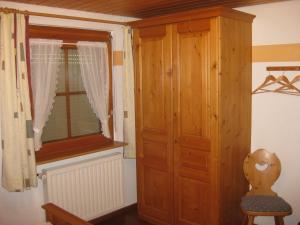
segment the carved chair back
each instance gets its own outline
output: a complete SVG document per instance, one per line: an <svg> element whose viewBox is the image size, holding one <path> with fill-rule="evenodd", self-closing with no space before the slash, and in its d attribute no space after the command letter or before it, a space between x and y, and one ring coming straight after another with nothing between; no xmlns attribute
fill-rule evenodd
<svg viewBox="0 0 300 225"><path fill-rule="evenodd" d="M278 178L280 174L281 170L281 165L280 161L276 155L276 154L268 152L264 149L259 149L252 153L251 153L245 158L243 167L245 176L251 185L251 190L246 195L265 195L278 196L271 188Z"/></svg>

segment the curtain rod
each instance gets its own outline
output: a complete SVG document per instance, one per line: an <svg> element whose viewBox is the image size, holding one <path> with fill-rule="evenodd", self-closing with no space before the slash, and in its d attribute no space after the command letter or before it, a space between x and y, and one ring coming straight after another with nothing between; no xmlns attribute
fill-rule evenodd
<svg viewBox="0 0 300 225"><path fill-rule="evenodd" d="M55 14L43 13L27 11L27 10L24 11L11 8L6 8L0 7L0 12L9 13L18 13L31 16L37 16L54 18L65 19L74 20L78 20L92 22L104 23L122 25L128 25L128 23L126 22L122 22L106 20L89 18L83 17L71 16Z"/></svg>

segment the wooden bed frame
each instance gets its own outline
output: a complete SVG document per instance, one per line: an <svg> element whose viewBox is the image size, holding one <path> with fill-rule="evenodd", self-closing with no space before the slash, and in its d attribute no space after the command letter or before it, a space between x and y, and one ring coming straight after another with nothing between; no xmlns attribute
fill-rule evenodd
<svg viewBox="0 0 300 225"><path fill-rule="evenodd" d="M42 206L46 213L46 218L47 222L49 222L53 225L92 225L91 223L87 222L80 218L72 214L57 206L52 203L48 203Z"/></svg>

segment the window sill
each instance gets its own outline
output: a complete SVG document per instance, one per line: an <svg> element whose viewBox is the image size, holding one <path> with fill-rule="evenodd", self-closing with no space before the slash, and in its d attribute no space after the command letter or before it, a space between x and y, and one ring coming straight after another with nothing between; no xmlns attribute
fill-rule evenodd
<svg viewBox="0 0 300 225"><path fill-rule="evenodd" d="M103 151L125 146L126 144L122 142L113 141L108 139L104 142L99 142L97 137L90 137L85 139L85 143L82 143L82 139L75 139L70 145L66 141L64 148L61 148L62 144L61 142L59 143L56 142L44 144L43 148L35 153L36 159L36 165L40 165L61 160L72 158L89 154Z"/></svg>

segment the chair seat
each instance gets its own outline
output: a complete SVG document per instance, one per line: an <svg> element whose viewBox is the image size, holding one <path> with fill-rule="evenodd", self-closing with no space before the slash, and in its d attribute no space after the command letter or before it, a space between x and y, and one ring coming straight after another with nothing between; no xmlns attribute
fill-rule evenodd
<svg viewBox="0 0 300 225"><path fill-rule="evenodd" d="M241 203L241 207L246 213L246 211L259 212L282 212L291 213L292 211L291 206L283 199L277 196L244 196Z"/></svg>

